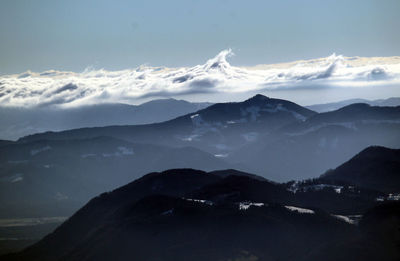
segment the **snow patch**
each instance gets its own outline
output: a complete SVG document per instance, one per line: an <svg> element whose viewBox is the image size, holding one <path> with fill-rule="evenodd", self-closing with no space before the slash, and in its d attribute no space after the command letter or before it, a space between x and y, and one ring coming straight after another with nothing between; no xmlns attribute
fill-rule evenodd
<svg viewBox="0 0 400 261"><path fill-rule="evenodd" d="M196 118L197 117L199 117L199 114L193 114L195 115L191 115L190 117L192 120Z"/></svg>
<svg viewBox="0 0 400 261"><path fill-rule="evenodd" d="M13 175L0 178L0 182L6 182L15 183L23 181L23 178L24 180L23 174L19 173Z"/></svg>
<svg viewBox="0 0 400 261"><path fill-rule="evenodd" d="M387 198L387 200L395 201L399 201L400 199L400 193L396 193L398 194L389 194Z"/></svg>
<svg viewBox="0 0 400 261"><path fill-rule="evenodd" d="M9 181L12 183L14 183L22 181L24 179L21 173L21 176L14 177Z"/></svg>
<svg viewBox="0 0 400 261"><path fill-rule="evenodd" d="M341 193L341 191L342 187L337 187L339 188L334 188L335 192L339 194Z"/></svg>
<svg viewBox="0 0 400 261"><path fill-rule="evenodd" d="M122 155L134 155L134 152L132 148L129 148L121 146L119 147L118 148L118 152Z"/></svg>
<svg viewBox="0 0 400 261"><path fill-rule="evenodd" d="M193 134L191 135L182 137L181 140L184 141L190 142L193 141L198 140L198 139L200 136L201 135Z"/></svg>
<svg viewBox="0 0 400 261"><path fill-rule="evenodd" d="M205 125L206 123L199 114L193 114L195 115L191 115L190 117L194 126L199 127L201 127Z"/></svg>
<svg viewBox="0 0 400 261"><path fill-rule="evenodd" d="M199 199L183 198L183 199L187 201L199 203L208 205L211 206L215 204L212 201Z"/></svg>
<svg viewBox="0 0 400 261"><path fill-rule="evenodd" d="M250 208L251 206L260 207L264 206L266 204L262 203L246 202L240 202L239 205L239 210L246 210Z"/></svg>
<svg viewBox="0 0 400 261"><path fill-rule="evenodd" d="M30 156L33 156L45 151L52 149L50 146L46 146L38 149L35 149L31 150L30 154L32 155Z"/></svg>
<svg viewBox="0 0 400 261"><path fill-rule="evenodd" d="M330 215L332 216L349 224L353 224L352 225L356 224L356 221L351 219L347 216L339 215Z"/></svg>
<svg viewBox="0 0 400 261"><path fill-rule="evenodd" d="M302 192L315 191L320 191L324 189L329 188L333 189L336 193L341 193L341 191L343 188L343 186L332 185L328 184L320 184L308 185L300 187L301 184L297 182L296 181L288 190L293 192L295 193L298 191Z"/></svg>
<svg viewBox="0 0 400 261"><path fill-rule="evenodd" d="M229 124L235 124L242 123L246 123L248 122L246 118L243 118L235 120L230 120L225 123Z"/></svg>
<svg viewBox="0 0 400 261"><path fill-rule="evenodd" d="M315 212L313 210L302 208L291 206L285 206L285 208L291 211L296 212L303 214L315 214Z"/></svg>
<svg viewBox="0 0 400 261"><path fill-rule="evenodd" d="M296 193L298 191L300 182L299 181L295 181L287 190L291 192Z"/></svg>
<svg viewBox="0 0 400 261"><path fill-rule="evenodd" d="M399 201L400 199L400 193L391 193L386 196L387 197L383 196L378 197L375 199L377 202L392 201Z"/></svg>

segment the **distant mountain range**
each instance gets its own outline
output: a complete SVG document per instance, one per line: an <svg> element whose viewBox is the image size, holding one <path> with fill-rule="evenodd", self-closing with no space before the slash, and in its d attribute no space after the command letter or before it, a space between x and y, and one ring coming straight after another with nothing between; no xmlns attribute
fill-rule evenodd
<svg viewBox="0 0 400 261"><path fill-rule="evenodd" d="M305 107L311 110L318 112L326 112L336 110L351 104L358 103L364 103L368 104L372 106L400 106L400 97L390 97L392 98L384 99L373 100L359 99L352 99L329 103L322 104L318 104L306 106Z"/></svg>
<svg viewBox="0 0 400 261"><path fill-rule="evenodd" d="M225 161L210 154L191 147L173 148L157 145L133 143L109 137L98 137L78 140L43 140L26 143L16 143L0 146L0 218L59 216L68 216L94 196L104 191L108 191L127 183L149 172L175 168L191 167L204 170L222 169L235 167L235 165L226 163Z"/></svg>
<svg viewBox="0 0 400 261"><path fill-rule="evenodd" d="M353 104L332 112L318 113L286 100L268 98L260 94L242 102L215 104L203 109L163 122L150 124L83 128L57 132L47 132L26 136L16 141L0 141L0 216L4 218L54 216L68 216L96 194L116 188L149 172L175 168L192 168L208 171L232 168L245 172L257 174L263 178L280 182L313 178L343 163L367 147L377 145L393 148L400 148L400 107L383 107L364 104ZM373 198L384 196L387 190L370 191L376 189L365 185L366 194ZM309 202L305 193L304 203L297 201L298 204L306 207ZM356 208L361 210L370 205L368 199L366 203ZM351 195L345 202L351 202ZM317 207L325 207L322 203Z"/></svg>
<svg viewBox="0 0 400 261"><path fill-rule="evenodd" d="M288 124L303 121L316 113L289 101L269 98L261 95L257 95L245 101L233 103L218 103L201 110L178 117L172 120L154 124L138 125L114 126L91 128L85 128L56 132L48 132L31 135L19 139L19 142L24 142L42 139L67 139L84 138L102 136L111 136L121 138L130 141L153 143L162 144L173 146L202 146L208 151L220 152L229 149L226 147L234 147L256 139L258 131L266 132L276 130Z"/></svg>
<svg viewBox="0 0 400 261"><path fill-rule="evenodd" d="M58 131L86 127L94 127L114 125L120 125L145 124L159 122L169 120L182 115L196 111L209 106L212 103L193 103L182 100L168 99L161 99L144 103L140 105L116 104L109 104L87 105L75 108L36 107L32 108L0 106L0 138L5 139L14 140L27 135L47 131Z"/></svg>
<svg viewBox="0 0 400 261"><path fill-rule="evenodd" d="M213 104L208 102L196 103L173 99L164 99L154 100L138 105L132 105L116 103L114 104L104 104L86 105L78 107L65 108L53 107L35 107L31 108L19 107L0 106L0 139L9 140L15 140L24 136L47 131L60 131L79 128L90 127L99 127L115 125L130 125L147 124L166 121L174 118L206 108ZM351 104L358 103L365 103L374 106L400 106L400 98L396 97L378 100L352 99L338 102L306 106L304 107L317 112L326 112L336 110Z"/></svg>
<svg viewBox="0 0 400 261"><path fill-rule="evenodd" d="M398 157L400 151L377 147L369 147L341 166L317 179L280 184L249 174L232 170L206 172L190 169L176 169L148 174L114 191L101 194L93 199L57 229L39 242L19 253L2 257L2 260L109 260L222 260L357 260L397 260L400 256L399 248L400 205L393 193L399 194L398 176L399 172ZM392 182L392 186L383 186L381 181ZM372 169L361 163L371 161ZM351 177L357 177L354 184ZM368 180L365 184L358 180ZM388 163L393 167L387 168Z"/></svg>
<svg viewBox="0 0 400 261"><path fill-rule="evenodd" d="M306 178L311 178L342 163L366 147L373 145L379 145L394 148L400 148L400 107L378 107L365 104L353 104L335 111L317 114L297 123L284 126L276 132L264 133L255 143L247 145L239 150L232 153L229 159L233 162L245 162L253 168L257 173L269 178L280 181L291 179Z"/></svg>
<svg viewBox="0 0 400 261"><path fill-rule="evenodd" d="M105 136L113 137L135 143L142 143L159 145L171 147L193 147L222 158L228 162L242 165L241 170L254 173L273 180L282 181L315 177L321 173L342 163L366 147L373 145L379 145L394 148L400 148L400 107L389 107L371 106L367 104L353 104L331 112L317 113L294 103L284 100L269 98L261 95L257 95L245 101L234 103L223 103L215 104L204 109L161 123L141 125L114 126L77 129L59 132L49 132L32 135L21 138L17 143L23 143L38 140L55 140L84 139Z"/></svg>

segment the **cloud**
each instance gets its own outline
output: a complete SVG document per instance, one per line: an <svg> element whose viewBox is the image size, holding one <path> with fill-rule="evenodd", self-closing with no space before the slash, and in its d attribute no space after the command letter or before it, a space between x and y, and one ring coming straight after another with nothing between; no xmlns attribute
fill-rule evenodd
<svg viewBox="0 0 400 261"><path fill-rule="evenodd" d="M197 79L190 82L190 87L196 88L199 89L208 89L215 88L218 84L218 80L214 79L211 79L206 78L202 79Z"/></svg>
<svg viewBox="0 0 400 261"><path fill-rule="evenodd" d="M78 86L74 84L70 83L68 84L67 84L57 89L53 92L53 94L57 94L65 91L72 91L78 89Z"/></svg>
<svg viewBox="0 0 400 261"><path fill-rule="evenodd" d="M346 57L334 54L325 58L280 64L264 65L249 67L242 67L232 66L227 60L234 53L229 49L221 52L213 58L208 60L203 64L190 67L173 68L141 66L137 68L118 71L87 69L80 73L50 70L45 72L37 73L29 71L21 74L0 76L0 105L7 106L39 107L52 106L76 106L99 103L114 103L118 102L135 104L145 99L165 97L176 97L184 95L194 97L200 95L204 98L265 91L270 92L297 90L352 89L373 88L378 93L382 91L380 87L389 85L394 86L400 86L400 57L367 58L357 57Z"/></svg>

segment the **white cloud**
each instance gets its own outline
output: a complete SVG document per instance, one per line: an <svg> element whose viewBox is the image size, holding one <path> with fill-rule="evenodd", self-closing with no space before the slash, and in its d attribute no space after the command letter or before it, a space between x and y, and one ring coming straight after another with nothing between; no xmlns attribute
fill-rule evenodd
<svg viewBox="0 0 400 261"><path fill-rule="evenodd" d="M147 99L184 96L189 97L201 96L205 99L227 95L235 95L246 94L254 92L283 93L288 96L292 93L298 94L300 90L312 90L337 89L353 91L366 88L371 92L381 93L390 90L384 86L391 86L389 95L400 93L400 57L367 58L338 56L334 54L325 58L281 64L265 65L260 65L252 67L236 67L229 64L226 59L233 54L231 50L224 50L204 64L191 67L173 68L141 66L137 68L118 71L113 71L88 69L80 73L56 71L48 71L40 73L28 72L20 74L0 76L0 104L4 106L22 106L27 107L55 105L60 106L78 106L84 104L119 102L134 104ZM293 96L294 100L299 100L297 96Z"/></svg>

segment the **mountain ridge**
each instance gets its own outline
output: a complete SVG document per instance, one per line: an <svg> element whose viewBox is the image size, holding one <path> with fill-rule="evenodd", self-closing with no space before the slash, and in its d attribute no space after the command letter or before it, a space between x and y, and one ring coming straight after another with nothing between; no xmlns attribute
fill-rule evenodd
<svg viewBox="0 0 400 261"><path fill-rule="evenodd" d="M0 126L0 137L10 139L20 138L29 134L46 131L59 131L78 128L89 127L99 127L112 125L145 124L165 121L179 116L183 114L193 112L211 105L211 103L192 103L187 101L174 99L162 99L150 101L139 105L132 105L120 103L108 103L88 105L84 105L80 107L69 107L65 108L51 107L36 107L32 108L16 107L4 107L0 106Z"/></svg>
<svg viewBox="0 0 400 261"><path fill-rule="evenodd" d="M400 106L400 97L389 97L391 98L374 100L360 99L350 99L341 101L322 104L316 104L305 106L305 107L318 112L318 113L332 111L354 103L366 103L371 105L372 106Z"/></svg>
<svg viewBox="0 0 400 261"><path fill-rule="evenodd" d="M207 172L191 169L172 169L167 171L150 173L117 189L102 194L92 199L74 215L52 233L39 242L19 253L5 256L5 260L79 260L83 257L87 260L124 260L137 257L143 260L185 260L189 257L193 260L229 260L233 258L244 258L269 261L279 257L283 260L293 260L293 255L298 260L319 260L328 252L338 260L358 259L373 260L380 255L385 260L400 256L394 252L392 246L379 243L382 238L387 242L396 242L391 238L377 233L391 217L399 217L400 204L381 204L371 199L369 207L364 212L367 217L361 219L359 228L349 216L337 215L304 201L303 194L309 193L314 199L329 202L326 195L335 195L346 198L347 193L352 193L345 189L340 193L333 191L328 187L315 192L293 192L284 188L286 184L278 184L267 180L257 179L246 173L230 170ZM354 156L356 159L367 152L377 148L371 147ZM379 151L370 155L375 158L381 156ZM350 197L363 197L359 192ZM400 223L392 221L391 226L396 226ZM364 256L364 250L371 254ZM369 237L374 232L372 242Z"/></svg>

